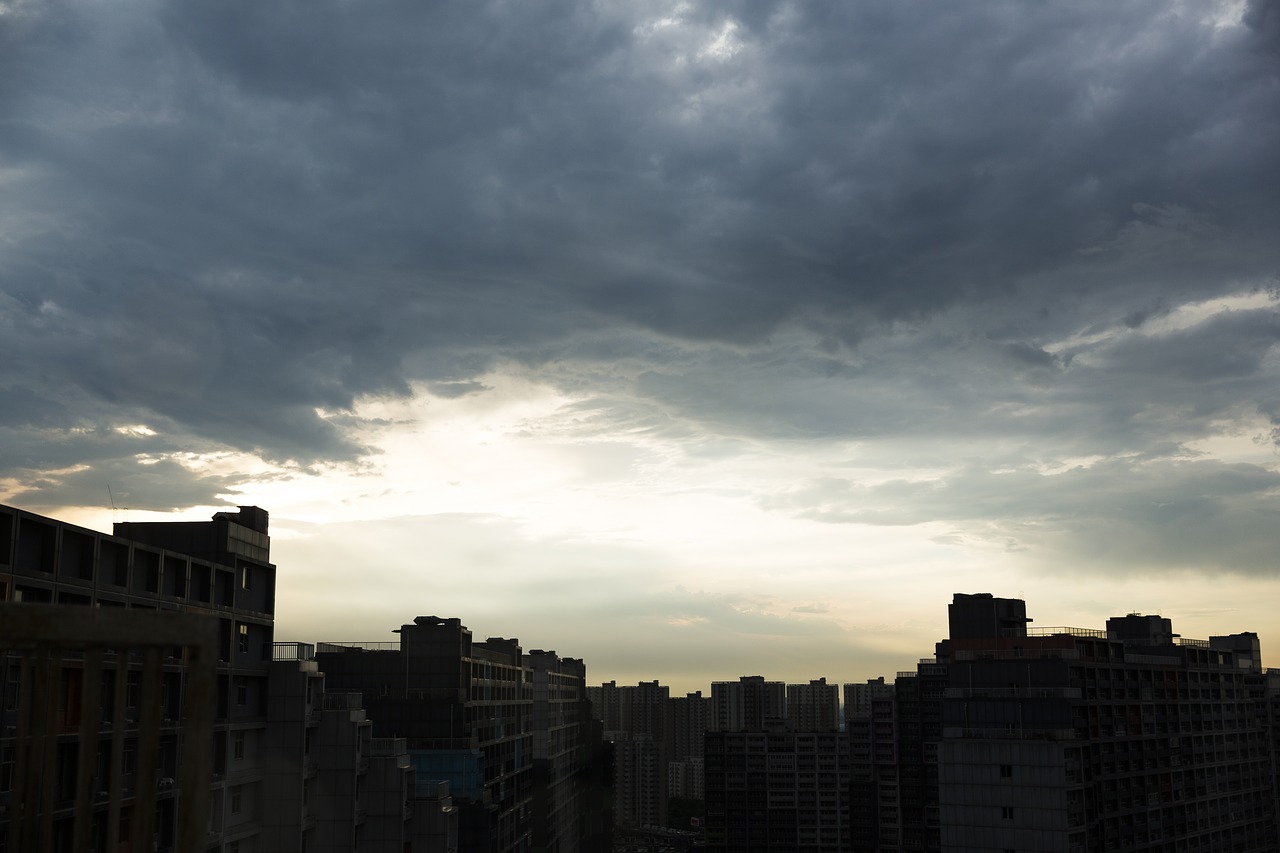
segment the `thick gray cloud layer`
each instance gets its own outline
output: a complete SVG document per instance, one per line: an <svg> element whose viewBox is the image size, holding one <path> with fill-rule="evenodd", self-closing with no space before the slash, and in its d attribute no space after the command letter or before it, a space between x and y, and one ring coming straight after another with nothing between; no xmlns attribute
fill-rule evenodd
<svg viewBox="0 0 1280 853"><path fill-rule="evenodd" d="M1038 503L1013 499L1037 482L997 480L993 468L1098 453L1187 461L1186 444L1212 435L1225 418L1280 418L1274 350L1280 324L1269 307L1237 311L1165 332L1153 331L1182 305L1273 285L1280 270L1280 5L1256 1L1235 21L1228 3L979 4L722 2L701 4L322 2L67 2L0 2L0 473L21 483L15 499L45 506L87 501L104 479L135 484L155 508L208 502L234 485L226 479L137 464L138 456L228 448L304 465L361 458L366 451L333 418L364 396L403 395L418 381L444 397L484 392L483 374L511 359L576 392L598 425L791 439L1004 442L933 492L899 494L879 512L830 506L830 484L764 499L783 510L876 523L965 518L961 504L994 519L1019 518ZM1274 509L1269 469L1245 485L1218 467L1203 482L1210 520L1249 496ZM1106 466L1079 477L1078 496L1099 488ZM123 437L117 427L146 423L155 434ZM1170 489L1198 469L1174 467ZM1161 521L1127 514L1143 530ZM1044 514L1072 513L1055 499Z"/></svg>

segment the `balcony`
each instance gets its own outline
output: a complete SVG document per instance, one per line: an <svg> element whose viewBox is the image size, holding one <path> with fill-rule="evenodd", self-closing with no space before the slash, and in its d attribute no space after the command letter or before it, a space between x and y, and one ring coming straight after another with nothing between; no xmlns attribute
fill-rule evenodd
<svg viewBox="0 0 1280 853"><path fill-rule="evenodd" d="M1043 740L1073 740L1078 737L1074 729L984 728L943 727L943 738L948 739Z"/></svg>
<svg viewBox="0 0 1280 853"><path fill-rule="evenodd" d="M407 740L403 738L372 738L370 742L369 755L379 757L403 755L407 752Z"/></svg>
<svg viewBox="0 0 1280 853"><path fill-rule="evenodd" d="M295 642L272 643L272 661L305 661L314 659L315 648L314 644Z"/></svg>
<svg viewBox="0 0 1280 853"><path fill-rule="evenodd" d="M991 698L995 699L1018 698L1047 698L1080 699L1082 692L1079 688L1063 687L977 687L973 688L946 688L943 692L943 698Z"/></svg>
<svg viewBox="0 0 1280 853"><path fill-rule="evenodd" d="M80 853L91 849L94 805L105 803L107 834L117 832L127 808L134 817L129 828L134 839L149 839L154 835L157 797L170 799L174 781L157 773L164 722L161 702L166 654L179 647L185 659L183 721L184 734L179 777L182 794L176 822L176 846L183 850L203 850L208 812L212 729L218 637L217 620L196 614L35 604L0 604L0 651L6 651L20 666L20 705L16 708L12 796L8 809L10 850L51 850L55 807L51 793L60 775L73 807L70 850ZM134 719L126 713L126 690L116 690L111 720L127 721L130 737L136 738L136 773L114 775L95 798L95 761L80 762L71 767L53 767L49 745L57 740L59 684L75 685L80 705L74 720L81 743L96 744L106 739L114 752L123 749L127 726L103 727L102 688L104 672L137 673L140 710Z"/></svg>

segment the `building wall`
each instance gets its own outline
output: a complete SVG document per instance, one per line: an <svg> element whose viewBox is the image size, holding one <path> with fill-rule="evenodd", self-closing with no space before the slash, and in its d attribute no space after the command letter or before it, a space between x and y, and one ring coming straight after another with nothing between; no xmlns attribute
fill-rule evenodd
<svg viewBox="0 0 1280 853"><path fill-rule="evenodd" d="M787 718L792 728L797 731L838 731L840 722L839 686L835 684L827 684L826 679L822 678L805 684L786 684Z"/></svg>
<svg viewBox="0 0 1280 853"><path fill-rule="evenodd" d="M1043 629L1043 636L951 639L951 684L943 699L942 781L944 850L979 849L992 838L1022 839L1002 849L1019 849L1047 824L1061 833L1061 815L1066 814L1066 844L1072 850L1270 851L1277 847L1270 746L1251 683L1261 671L1256 644L1241 634L1205 641L1177 639L1166 618L1131 615L1109 621L1107 632L1094 629ZM1032 751L1039 762L1026 767L1000 759L1012 741ZM972 789L957 781L965 776L985 780ZM984 808L961 809L975 797L981 798ZM1005 779L994 775L1002 764L1014 773ZM1030 791L1023 790L1019 776L1028 775ZM1027 807L1030 792L1043 807Z"/></svg>
<svg viewBox="0 0 1280 853"><path fill-rule="evenodd" d="M667 767L661 742L646 734L630 734L623 731L604 735L612 742L614 770L614 815L617 826L632 828L665 826L667 821Z"/></svg>
<svg viewBox="0 0 1280 853"><path fill-rule="evenodd" d="M986 853L1013 849L1022 853L1070 853L1066 773L1066 754L1062 744L1052 741L987 740L944 740L941 745L939 765L941 848L952 853Z"/></svg>
<svg viewBox="0 0 1280 853"><path fill-rule="evenodd" d="M666 826L669 810L669 766L674 735L671 700L668 687L655 680L631 686L610 682L590 690L589 695L594 697L592 707L597 719L605 723L605 716L621 725L616 729L604 728L604 738L613 745L614 821L618 827Z"/></svg>
<svg viewBox="0 0 1280 853"><path fill-rule="evenodd" d="M561 658L553 652L534 650L525 656L532 673L533 705L534 813L533 844L536 849L550 853L575 853L579 850L584 804L584 768L590 758L589 737L591 729L585 682L585 666L580 659Z"/></svg>
<svg viewBox="0 0 1280 853"><path fill-rule="evenodd" d="M574 850L580 822L580 792L574 780L590 751L580 748L586 711L583 688L585 673L581 661L541 651L525 654L517 639L495 638L477 643L459 620L425 616L401 627L398 648L373 643L366 647L326 643L317 644L317 660L331 689L360 691L377 737L404 738L419 783L448 780L454 805L459 811L459 850L522 853L533 849L535 831L541 840L563 850Z"/></svg>
<svg viewBox="0 0 1280 853"><path fill-rule="evenodd" d="M706 737L706 837L708 853L774 853L804 851L836 853L850 849L850 787L848 743L842 732L801 733L779 730L767 732L711 732Z"/></svg>
<svg viewBox="0 0 1280 853"><path fill-rule="evenodd" d="M0 506L0 601L53 603L75 606L198 613L216 618L220 625L210 836L211 850L237 843L243 853L255 850L261 826L258 809L260 774L252 757L261 750L265 727L267 669L272 645L276 571L270 560L267 512L250 506L233 513L218 513L208 522L116 524L112 536L7 506ZM177 779L181 736L179 724L183 670L177 657L165 663L159 778ZM105 791L113 772L106 762L96 784ZM132 675L121 688L136 709ZM172 787L165 789L161 801L175 797ZM104 673L110 685L114 674Z"/></svg>
<svg viewBox="0 0 1280 853"><path fill-rule="evenodd" d="M768 723L785 718L787 714L786 689L784 682L766 681L762 676L741 676L737 682L713 682L711 690L714 713L711 723L716 731L763 731Z"/></svg>

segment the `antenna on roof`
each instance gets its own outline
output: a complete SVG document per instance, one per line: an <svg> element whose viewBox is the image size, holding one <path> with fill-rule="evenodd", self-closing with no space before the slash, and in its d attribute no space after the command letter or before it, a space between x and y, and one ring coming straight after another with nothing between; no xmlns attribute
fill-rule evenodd
<svg viewBox="0 0 1280 853"><path fill-rule="evenodd" d="M115 503L113 494L109 483L108 481L107 488L112 511L112 519L113 525L118 522L120 509ZM125 519L127 522L127 517L128 507L124 507Z"/></svg>

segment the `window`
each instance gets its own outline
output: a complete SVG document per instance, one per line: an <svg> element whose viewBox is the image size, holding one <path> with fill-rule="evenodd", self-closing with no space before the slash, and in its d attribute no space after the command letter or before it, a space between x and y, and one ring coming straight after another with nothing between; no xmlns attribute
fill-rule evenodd
<svg viewBox="0 0 1280 853"><path fill-rule="evenodd" d="M243 706L248 704L248 686L247 679L242 676L236 678L236 686L237 704Z"/></svg>
<svg viewBox="0 0 1280 853"><path fill-rule="evenodd" d="M245 756L245 748L246 736L244 731L237 731L233 733L233 757L237 760L243 760Z"/></svg>
<svg viewBox="0 0 1280 853"><path fill-rule="evenodd" d="M1006 806L1002 808L1002 818L1006 820L1013 820L1013 808Z"/></svg>
<svg viewBox="0 0 1280 853"><path fill-rule="evenodd" d="M230 810L232 814L239 814L242 809L242 787L236 787L231 789L230 796Z"/></svg>
<svg viewBox="0 0 1280 853"><path fill-rule="evenodd" d="M252 581L251 570L249 566L241 566L241 585L243 589L248 590L252 588Z"/></svg>
<svg viewBox="0 0 1280 853"><path fill-rule="evenodd" d="M0 753L0 790L8 791L11 789L12 773L15 760L15 748L11 746L5 746Z"/></svg>
<svg viewBox="0 0 1280 853"><path fill-rule="evenodd" d="M250 651L249 633L248 626L242 622L238 627L239 643L239 650L242 654L246 654Z"/></svg>
<svg viewBox="0 0 1280 853"><path fill-rule="evenodd" d="M1000 774L1001 778L1012 778L1013 772L1012 765L1006 764L1002 764L1000 767Z"/></svg>

